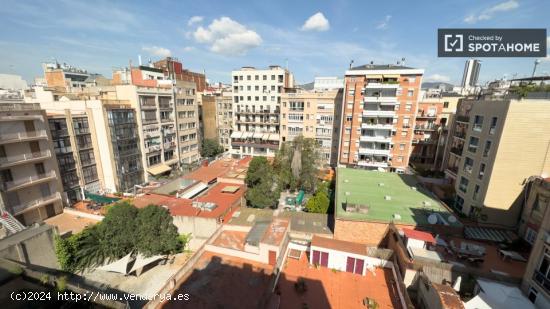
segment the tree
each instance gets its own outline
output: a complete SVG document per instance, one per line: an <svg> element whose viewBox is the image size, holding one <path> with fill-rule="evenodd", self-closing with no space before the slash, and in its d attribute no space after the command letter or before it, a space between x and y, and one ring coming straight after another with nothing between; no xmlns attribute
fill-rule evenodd
<svg viewBox="0 0 550 309"><path fill-rule="evenodd" d="M221 153L223 153L224 149L223 148L216 139L204 139L202 144L201 147L201 156L204 157L213 157Z"/></svg>
<svg viewBox="0 0 550 309"><path fill-rule="evenodd" d="M272 166L265 157L254 157L250 162L245 181L247 185L248 189L246 196L247 201L250 206L260 208L271 207L275 206L279 197L279 191L276 179L277 179Z"/></svg>
<svg viewBox="0 0 550 309"><path fill-rule="evenodd" d="M296 137L293 141L288 141L283 143L276 156L274 165L282 188L291 190L302 189L307 192L314 193L317 182L319 159L320 159L318 142L314 139L301 137L301 135Z"/></svg>
<svg viewBox="0 0 550 309"><path fill-rule="evenodd" d="M99 230L98 233L102 235L102 241L108 242L108 256L118 258L120 258L126 255L134 249L135 245L135 232L137 228L135 219L138 215L139 210L130 203L125 201L116 204L109 209L101 224L97 225Z"/></svg>
<svg viewBox="0 0 550 309"><path fill-rule="evenodd" d="M330 206L329 189L329 183L321 183L318 187L315 195L310 198L306 204L306 208L308 212L317 213L321 213L326 214L328 211Z"/></svg>
<svg viewBox="0 0 550 309"><path fill-rule="evenodd" d="M288 143L282 143L280 148L276 154L274 160L273 167L276 174L277 174L279 187L282 189L290 189L294 190L297 186L296 181L297 180L292 173L291 164L291 160L292 156L291 151L292 149Z"/></svg>
<svg viewBox="0 0 550 309"><path fill-rule="evenodd" d="M150 256L160 254L176 253L180 248L180 241L176 226L174 226L172 217L171 216L167 209L154 205L148 205L148 206L140 210L136 219L136 224L137 228L135 232L136 238L136 249L138 251L146 256Z"/></svg>

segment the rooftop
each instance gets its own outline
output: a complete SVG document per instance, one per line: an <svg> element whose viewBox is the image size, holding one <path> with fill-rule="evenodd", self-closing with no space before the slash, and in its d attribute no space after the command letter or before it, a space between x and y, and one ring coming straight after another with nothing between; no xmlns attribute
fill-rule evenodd
<svg viewBox="0 0 550 309"><path fill-rule="evenodd" d="M93 219L89 214L85 214L79 215L74 212L70 213L66 211L62 213L44 220L45 223L54 226L56 226L60 235L67 233L75 234L80 232L88 226L96 224L100 222L100 220Z"/></svg>
<svg viewBox="0 0 550 309"><path fill-rule="evenodd" d="M461 226L460 221L451 222L457 218L449 219L451 213L435 198L433 194L422 187L415 176L347 168L337 168L336 198L336 218L361 221L374 221L387 223L391 221L402 224L419 225L429 225L428 218L431 214L435 214L430 220L437 219L437 223L446 223L452 226ZM357 212L346 211L347 207L357 206L361 209Z"/></svg>
<svg viewBox="0 0 550 309"><path fill-rule="evenodd" d="M378 304L380 309L385 308L402 308L391 269L387 268L375 268L374 272L369 271L363 276L346 272L336 271L323 267L317 268L310 265L306 254L302 253L300 259L288 258L277 285L277 289L280 293L280 308L300 308L300 304L307 304L307 308L366 308L363 304L364 298L374 299ZM294 285L299 278L303 278L308 291L301 295L295 292Z"/></svg>
<svg viewBox="0 0 550 309"><path fill-rule="evenodd" d="M410 69L415 69L413 68L400 65L386 64L379 65L373 64L368 64L364 65L353 67L349 70L391 70Z"/></svg>
<svg viewBox="0 0 550 309"><path fill-rule="evenodd" d="M451 287L447 285L439 284L431 282L432 286L437 293L439 297L444 309L464 309L464 305L460 297L455 290Z"/></svg>
<svg viewBox="0 0 550 309"><path fill-rule="evenodd" d="M244 181L243 175L245 175L249 164L251 160L251 157L246 157L239 160L228 158L218 160L211 162L206 166L202 166L198 169L183 176L183 178L188 179L192 179L197 181L201 181L207 183L211 183L216 182L218 178L236 178L240 179Z"/></svg>
<svg viewBox="0 0 550 309"><path fill-rule="evenodd" d="M411 229L403 228L404 235L408 238L413 239L420 240L434 244L436 243L436 241L432 234L425 232L417 230Z"/></svg>

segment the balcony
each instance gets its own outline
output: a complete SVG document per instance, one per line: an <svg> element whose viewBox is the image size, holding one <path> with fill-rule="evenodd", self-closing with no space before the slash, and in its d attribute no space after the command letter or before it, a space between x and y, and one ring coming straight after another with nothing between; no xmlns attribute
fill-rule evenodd
<svg viewBox="0 0 550 309"><path fill-rule="evenodd" d="M160 151L160 145L150 145L150 146L145 148L145 153L150 153Z"/></svg>
<svg viewBox="0 0 550 309"><path fill-rule="evenodd" d="M433 144L437 143L437 140L432 138L413 138L412 141L413 144Z"/></svg>
<svg viewBox="0 0 550 309"><path fill-rule="evenodd" d="M458 173L458 167L456 166L449 166L446 170L446 172L450 173L452 176L456 177Z"/></svg>
<svg viewBox="0 0 550 309"><path fill-rule="evenodd" d="M54 193L54 194L36 199L30 202L17 205L11 207L14 215L16 216L23 213L36 208L42 206L56 202L61 200L61 194L58 192Z"/></svg>
<svg viewBox="0 0 550 309"><path fill-rule="evenodd" d="M465 123L469 123L469 116L459 115L460 116L456 116L456 121L458 122Z"/></svg>
<svg viewBox="0 0 550 309"><path fill-rule="evenodd" d="M364 116L368 116L387 117L394 117L396 113L395 112L394 110L363 110L362 115Z"/></svg>
<svg viewBox="0 0 550 309"><path fill-rule="evenodd" d="M4 144L22 142L35 140L40 139L46 139L48 138L47 134L45 130L40 130L38 131L29 132L9 133L0 135L0 144Z"/></svg>
<svg viewBox="0 0 550 309"><path fill-rule="evenodd" d="M397 98L394 96L365 96L363 100L363 102L367 103L372 102L377 103L381 103L382 105L391 104L397 104Z"/></svg>
<svg viewBox="0 0 550 309"><path fill-rule="evenodd" d="M416 118L437 118L437 115L434 113L427 113L422 111L418 111L420 112L416 115Z"/></svg>
<svg viewBox="0 0 550 309"><path fill-rule="evenodd" d="M384 167L389 167L389 165L387 161L368 160L359 160L357 163L357 165L361 166L372 167L381 167L386 168Z"/></svg>
<svg viewBox="0 0 550 309"><path fill-rule="evenodd" d="M393 128L393 124L386 124L366 123L362 123L361 126L361 128L366 129L381 129L392 130Z"/></svg>
<svg viewBox="0 0 550 309"><path fill-rule="evenodd" d="M45 151L32 153L28 153L19 155L4 157L0 157L0 167L4 168L7 167L12 166L23 163L29 163L46 159L51 157L51 154L49 150Z"/></svg>
<svg viewBox="0 0 550 309"><path fill-rule="evenodd" d="M175 120L172 118L161 118L161 122L164 123L168 122L172 122Z"/></svg>
<svg viewBox="0 0 550 309"><path fill-rule="evenodd" d="M173 141L171 142L167 142L163 144L165 150L168 149L176 147L176 143Z"/></svg>
<svg viewBox="0 0 550 309"><path fill-rule="evenodd" d="M148 124L158 123L158 120L155 118L143 118L142 121L143 125Z"/></svg>
<svg viewBox="0 0 550 309"><path fill-rule="evenodd" d="M450 152L460 157L462 154L463 148L461 147L452 147L450 150Z"/></svg>
<svg viewBox="0 0 550 309"><path fill-rule="evenodd" d="M378 155L390 156L390 150L388 149L381 149L363 148L359 148L358 151L359 154L363 154Z"/></svg>
<svg viewBox="0 0 550 309"><path fill-rule="evenodd" d="M466 136L466 132L464 131L457 131L454 133L454 137L456 137L460 139L464 140Z"/></svg>
<svg viewBox="0 0 550 309"><path fill-rule="evenodd" d="M400 84L398 83L392 83L374 82L369 82L365 87L365 89L395 89L399 88Z"/></svg>
<svg viewBox="0 0 550 309"><path fill-rule="evenodd" d="M25 115L22 114L18 115L9 115L11 116L4 115L1 117L0 118L0 122L20 121L31 120L43 120L43 116L40 114L36 115ZM18 104L21 105L27 105L25 104Z"/></svg>
<svg viewBox="0 0 550 309"><path fill-rule="evenodd" d="M27 187L33 185L49 181L55 179L56 175L55 171L50 171L52 172L31 176L22 178L12 181L5 182L3 185L5 191L9 191L16 190Z"/></svg>
<svg viewBox="0 0 550 309"><path fill-rule="evenodd" d="M371 136L367 135L364 135L360 136L360 141L363 142L380 142L387 143L391 142L392 138L391 136L375 135Z"/></svg>
<svg viewBox="0 0 550 309"><path fill-rule="evenodd" d="M414 129L416 130L425 131L433 131L437 129L437 125L433 124L423 124L425 125L419 124L421 125L416 125Z"/></svg>

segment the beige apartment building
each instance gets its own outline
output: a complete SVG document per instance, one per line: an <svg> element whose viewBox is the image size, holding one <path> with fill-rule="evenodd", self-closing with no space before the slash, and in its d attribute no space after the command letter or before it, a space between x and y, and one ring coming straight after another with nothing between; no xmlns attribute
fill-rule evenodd
<svg viewBox="0 0 550 309"><path fill-rule="evenodd" d="M280 123L281 127L280 134L280 143L291 141L296 137L300 135L306 138L311 138L316 140L320 147L320 153L323 164L326 165L335 166L338 152L338 141L341 115L340 115L342 95L342 90L310 91L299 89L290 89L282 95L281 100Z"/></svg>
<svg viewBox="0 0 550 309"><path fill-rule="evenodd" d="M523 185L528 178L534 175L550 175L550 113L550 99L493 99L489 97L476 100L466 100L460 101L451 134L453 140L447 156L446 175L453 180L457 195L454 206L458 211L476 218L481 222L511 227L515 227L521 211Z"/></svg>
<svg viewBox="0 0 550 309"><path fill-rule="evenodd" d="M135 185L140 185L144 183L144 172L142 161L141 143L138 131L137 116L129 101L116 100L115 86L98 89L86 88L86 92L74 93L61 93L35 86L33 98L24 98L28 101L39 102L40 106L48 113L49 130L52 137L52 141L59 167L61 180L64 188L65 197L70 203L82 199L86 191L92 193L111 193L132 191Z"/></svg>
<svg viewBox="0 0 550 309"><path fill-rule="evenodd" d="M199 116L198 105L196 101L196 84L193 82L176 80L175 90L176 110L177 140L180 164L186 165L195 163L200 160L199 131Z"/></svg>
<svg viewBox="0 0 550 309"><path fill-rule="evenodd" d="M266 69L257 69L253 67L245 67L232 72L233 100L233 131L231 135L231 153L233 157L252 156L264 156L273 157L279 148L280 134L280 112L281 96L286 88L292 88L294 83L292 74L286 69L279 66L271 66Z"/></svg>
<svg viewBox="0 0 550 309"><path fill-rule="evenodd" d="M217 118L217 114L216 97L210 94L202 94L201 97L200 111L201 109L200 115L202 126L201 130L202 134L202 139L218 140Z"/></svg>
<svg viewBox="0 0 550 309"><path fill-rule="evenodd" d="M520 233L526 241L532 245L532 248L522 283L521 287L523 291L532 302L539 308L550 308L550 178L544 178L536 177L528 183L530 188L528 197L525 204L520 223Z"/></svg>
<svg viewBox="0 0 550 309"><path fill-rule="evenodd" d="M220 144L224 149L225 151L229 151L231 147L231 135L233 131L233 98L231 90L225 90L215 97L216 105L216 118L218 134L218 139Z"/></svg>
<svg viewBox="0 0 550 309"><path fill-rule="evenodd" d="M48 122L45 111L37 104L13 103L1 103L0 108L0 177L1 181L0 192L0 207L3 211L7 211L17 218L22 224L27 225L42 221L63 211L62 192L63 190L52 143L52 138L48 129Z"/></svg>
<svg viewBox="0 0 550 309"><path fill-rule="evenodd" d="M420 97L420 87L424 70L407 67L400 65L379 65L369 64L349 69L345 74L340 141L340 146L338 163L345 166L352 166L389 171L402 172L408 170L409 158L412 151L413 130Z"/></svg>

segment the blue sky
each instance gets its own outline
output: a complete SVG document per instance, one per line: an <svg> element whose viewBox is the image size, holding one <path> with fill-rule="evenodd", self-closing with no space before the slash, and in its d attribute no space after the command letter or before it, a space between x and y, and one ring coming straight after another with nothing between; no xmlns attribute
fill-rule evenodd
<svg viewBox="0 0 550 309"><path fill-rule="evenodd" d="M444 1L316 1L312 0L274 1L83 1L56 0L46 1L2 0L0 6L0 73L19 74L29 81L42 74L41 63L53 58L110 77L112 68L127 66L130 60L136 65L139 54L144 60L155 60L167 55L179 58L186 68L196 71L205 71L210 81L229 82L231 70L247 65L262 67L273 64L288 65L298 82L310 82L316 76L342 76L352 58L357 66L372 61L376 63L393 63L405 56L407 65L426 69L426 80L460 82L465 58L437 58L436 34L438 28L550 28L550 0L508 0L488 1L470 0ZM534 58L484 58L480 78L483 82L497 78L530 75L533 67ZM540 74L550 74L550 58L546 57L537 70Z"/></svg>

